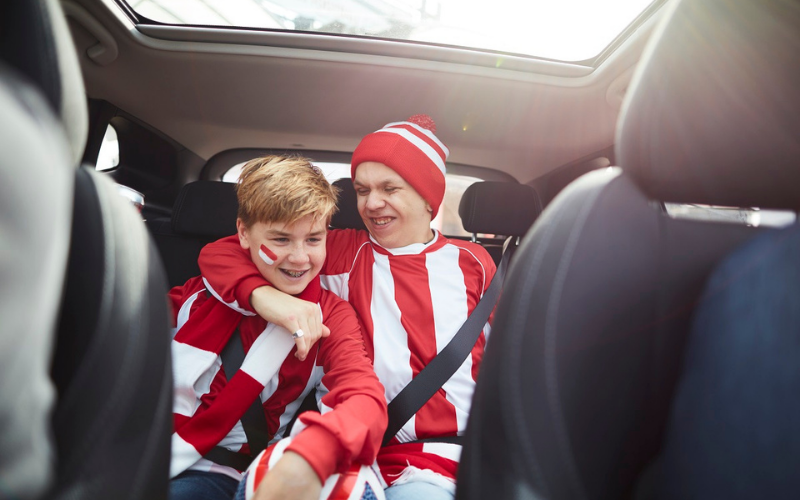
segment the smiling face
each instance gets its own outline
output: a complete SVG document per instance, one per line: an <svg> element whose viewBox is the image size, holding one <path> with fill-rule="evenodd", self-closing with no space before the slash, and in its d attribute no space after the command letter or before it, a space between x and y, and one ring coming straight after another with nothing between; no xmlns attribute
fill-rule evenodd
<svg viewBox="0 0 800 500"><path fill-rule="evenodd" d="M429 204L421 197L417 191L393 170L382 163L374 162L364 162L357 167L353 181L357 196L358 211L372 236L384 248L397 248L416 243L427 243L434 237L430 227L432 210Z"/></svg>
<svg viewBox="0 0 800 500"><path fill-rule="evenodd" d="M255 222L248 229L240 219L236 221L240 243L243 249L247 250L262 276L278 289L290 295L299 294L320 271L326 256L325 241L327 232L325 220L308 215L291 224L276 222Z"/></svg>

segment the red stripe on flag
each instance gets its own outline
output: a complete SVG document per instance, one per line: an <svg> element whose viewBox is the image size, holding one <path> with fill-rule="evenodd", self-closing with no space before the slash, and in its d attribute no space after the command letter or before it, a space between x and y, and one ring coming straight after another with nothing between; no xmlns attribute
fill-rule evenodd
<svg viewBox="0 0 800 500"><path fill-rule="evenodd" d="M276 445L274 444L268 447L265 452L261 457L253 472L254 476L255 474L254 481L255 489L257 489L262 480L269 470L269 461Z"/></svg>
<svg viewBox="0 0 800 500"><path fill-rule="evenodd" d="M360 469L360 465L353 465L345 472L340 474L336 484L330 494L327 500L347 500L354 489Z"/></svg>
<svg viewBox="0 0 800 500"><path fill-rule="evenodd" d="M263 244L260 244L260 251L259 255L267 264L272 265L276 262L278 258L276 254Z"/></svg>

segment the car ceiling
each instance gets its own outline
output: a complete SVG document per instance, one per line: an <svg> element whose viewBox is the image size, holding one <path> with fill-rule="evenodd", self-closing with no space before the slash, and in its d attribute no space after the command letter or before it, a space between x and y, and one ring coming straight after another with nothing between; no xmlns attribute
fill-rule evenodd
<svg viewBox="0 0 800 500"><path fill-rule="evenodd" d="M459 49L381 40L237 30L159 26L136 27L113 0L71 0L64 3L79 54L88 96L109 102L177 142L205 161L221 151L237 148L261 148L351 152L362 136L386 124L421 112L431 115L437 123L437 135L451 148L450 162L502 170L524 183L580 158L589 158L612 145L622 96L656 19L648 19L596 68L554 62L480 53Z"/></svg>

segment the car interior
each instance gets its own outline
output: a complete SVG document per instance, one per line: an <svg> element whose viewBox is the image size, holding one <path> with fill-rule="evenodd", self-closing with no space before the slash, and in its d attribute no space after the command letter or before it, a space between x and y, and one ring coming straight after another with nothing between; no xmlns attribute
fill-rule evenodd
<svg viewBox="0 0 800 500"><path fill-rule="evenodd" d="M684 349L708 276L727 255L754 237L794 224L800 205L800 77L800 8L790 1L644 0L594 53L566 57L401 37L412 25L353 33L340 26L327 32L292 9L295 2L193 2L205 15L183 16L181 2L133 0L7 0L0 4L0 364L3 368L1 485L24 498L167 498L172 407L168 290L199 274L197 258L203 245L236 232L235 176L245 161L269 153L310 157L342 191L332 228L363 228L349 176L350 154L363 135L420 112L432 117L451 154L447 164L447 196L434 226L447 236L479 242L499 264L504 251L514 251L494 317L490 343L481 368L460 464L456 498L650 498L667 420L681 374ZM446 12L448 2L385 2L370 8L413 11L413 22L428 28ZM235 3L255 22L268 13L283 24L235 25L230 10ZM597 13L575 13L571 36L595 28L590 17L611 7L599 5ZM514 14L484 7L484 13L517 26ZM19 461L6 453L10 449L33 450Z"/></svg>

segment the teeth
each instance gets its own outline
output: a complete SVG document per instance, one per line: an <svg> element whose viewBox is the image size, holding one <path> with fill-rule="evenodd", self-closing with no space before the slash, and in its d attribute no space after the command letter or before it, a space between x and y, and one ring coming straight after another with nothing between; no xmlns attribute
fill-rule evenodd
<svg viewBox="0 0 800 500"><path fill-rule="evenodd" d="M390 222L391 220L392 219L387 217L385 218L379 218L373 219L374 224L377 225L384 225Z"/></svg>
<svg viewBox="0 0 800 500"><path fill-rule="evenodd" d="M282 270L284 273L292 277L297 278L303 275L307 271L298 271Z"/></svg>

